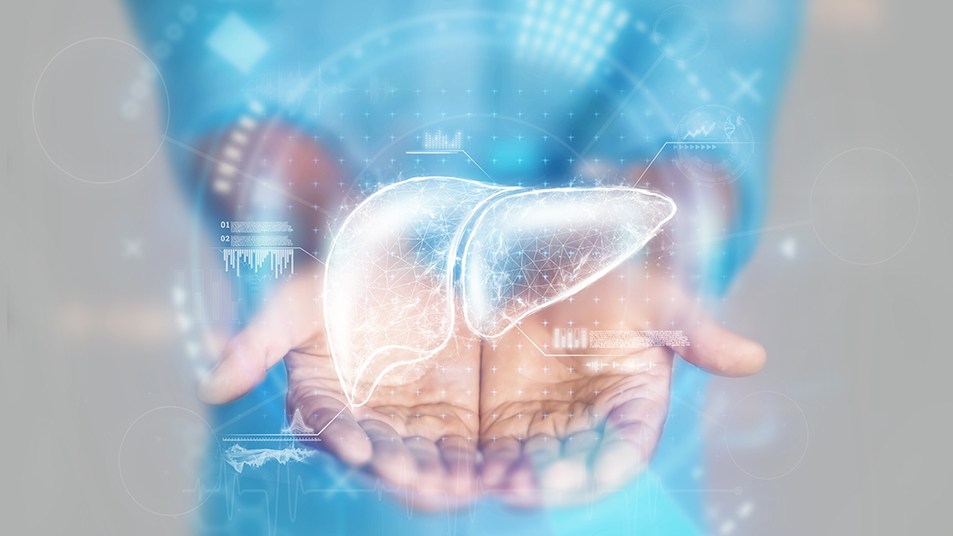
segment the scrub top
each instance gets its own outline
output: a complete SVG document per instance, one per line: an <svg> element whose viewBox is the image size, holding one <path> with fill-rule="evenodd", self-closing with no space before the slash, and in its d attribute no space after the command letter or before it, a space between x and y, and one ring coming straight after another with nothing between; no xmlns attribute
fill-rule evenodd
<svg viewBox="0 0 953 536"><path fill-rule="evenodd" d="M350 183L340 187L367 194L403 178L420 175L454 176L509 185L558 186L587 182L618 183L626 170L665 165L678 169L686 180L703 182L715 174L733 185L732 221L725 233L736 238L715 241L698 251L703 260L695 287L706 294L721 295L753 250L765 207L770 135L803 13L801 3L788 0L658 1L560 0L429 0L316 2L301 0L239 1L127 0L144 51L157 66L169 97L169 122L167 151L184 191L196 205L199 220L217 223L222 216L194 198L212 194L199 186L193 154L180 146L198 147L207 136L242 121L280 120L314 136ZM417 512L381 494L376 484L321 451L300 463L269 463L237 472L222 461L220 445L211 445L204 470L207 493L194 515L196 531L205 534L578 534L700 534L709 532L703 514L704 494L667 492L705 488L703 436L696 408L703 406L707 374L677 359L673 381L675 397L658 449L648 469L627 487L603 499L575 507L516 511L489 497L459 511L432 513ZM210 409L220 434L273 433L285 425L285 368L279 363L255 390L233 403ZM249 208L240 219L286 220L281 208Z"/></svg>

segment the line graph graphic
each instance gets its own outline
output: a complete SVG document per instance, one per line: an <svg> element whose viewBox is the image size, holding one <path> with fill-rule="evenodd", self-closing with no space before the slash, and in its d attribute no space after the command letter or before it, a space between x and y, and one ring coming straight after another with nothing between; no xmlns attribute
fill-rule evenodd
<svg viewBox="0 0 953 536"><path fill-rule="evenodd" d="M397 492L416 493L421 490L416 490L414 486L406 485L403 490L399 488L392 489L378 480L371 486L365 488L359 485L354 485L354 481L345 481L347 484L341 484L342 480L338 480L336 484L332 481L332 485L316 485L313 479L309 480L308 476L295 476L295 472L301 473L302 467L294 467L294 463L284 464L281 460L279 452L284 452L290 456L289 460L301 461L296 459L293 453L295 452L280 448L287 445L295 445L292 449L296 447L294 441L307 441L311 440L321 442L320 433L310 433L279 433L257 434L244 434L224 435L222 441L226 442L225 448L231 446L230 443L254 443L257 445L244 445L244 449L253 450L268 451L268 453L262 452L256 454L266 454L273 453L277 457L269 458L271 461L278 460L284 467L276 467L277 464L257 465L255 469L259 475L269 475L264 484L266 489L252 489L249 478L240 478L239 475L230 472L222 477L221 484L217 489L224 490L225 495L231 493L231 500L223 504L228 504L230 508L229 513L229 519L231 519L232 512L235 510L235 506L231 501L237 497L247 493L246 500L250 495L251 500L241 501L243 503L252 503L256 505L263 502L265 510L274 513L276 518L287 505L288 509L288 513L293 521L296 515L298 503L299 494L314 499L320 500L322 494L339 492L354 493L375 493L380 497L384 493ZM234 274L241 275L241 270L244 270L246 274L257 273L261 272L261 278L267 281L273 273L275 278L290 273L295 274L294 249L301 249L307 254L309 253L301 248L295 248L291 242L287 240L271 236L257 237L258 236L244 237L233 235L231 244L214 244L222 255L222 261L226 266L225 271ZM429 149L429 151L408 151L404 154L411 155L437 155L437 158L427 159L423 159L425 164L428 168L437 166L433 161L442 159L440 155L457 155L464 156L469 159L469 163L473 163L484 175L489 176L468 154L462 150L462 142L460 133L453 135L456 130L451 130L449 136L442 133L438 130L436 134L432 136L429 133L424 135L423 149ZM722 123L717 124L713 123L703 125L688 133L682 132L683 136L681 140L685 142L695 140L693 145L686 145L681 149L705 153L702 157L706 156L719 146L712 143L703 141L705 137L721 129ZM391 157L391 166L387 168L386 164L372 169L368 174L372 178L378 178L377 185L385 183L392 177L387 173L401 173L411 169L416 171L424 168L420 163L421 158L416 159L418 163L417 167L404 166L409 159L400 157L391 146L388 146L388 152L386 156ZM624 117L628 122L630 114L629 110L624 107L631 103L633 107L638 103L631 102L632 99L640 100L642 96L636 97L633 95L640 95L637 91L645 80L650 77L658 65L665 60L660 55L653 66L646 72L644 77L636 86L625 100L619 107L609 120L610 123L614 118L617 126L622 129L627 128L624 126L619 126L619 119L616 117ZM322 89L321 72L320 64L317 68L318 77L317 84L317 89L314 89L314 84L309 85L300 80L300 74L295 82L303 85L301 91L309 92L316 91L318 102L318 111L321 112L321 98L326 92ZM378 96L383 90L377 82L376 76L372 76L371 79L370 89L366 92L370 97L370 103L375 104L379 98ZM273 432L277 431L278 426L258 427L250 424L248 428L242 427L234 427L229 430L231 432L246 432L262 430L268 432ZM359 156L364 159L365 167L368 163L368 159L363 156L373 156L373 151L377 142L375 141L368 142L366 135L363 142L355 141L354 143L363 147L368 147L367 154L360 154ZM596 147L597 151L606 144L605 143L597 145L596 139L600 138L609 126L608 122L598 131L598 135L594 137L592 141L588 143L583 153L586 153L591 147ZM501 182L510 179L505 174L509 172L509 167L502 171L498 171L503 167L489 167L490 161L484 161L487 170L494 171L494 175L499 175ZM284 416L283 411L270 412L272 411L262 411L261 414L267 419L273 419L269 422L276 420L280 423ZM301 264L308 259L298 258L298 269L302 272L297 275L303 275L306 270L306 264ZM458 160L456 156L446 158L450 163L459 168L464 167L457 165L463 163L462 159ZM600 172L604 168L609 167L612 173L615 173L615 166L611 161L604 159L608 163L598 167ZM573 164L573 159L569 159L571 169L575 172L576 169L580 167L580 162L585 163L581 157ZM255 297L260 296L258 288L267 289L260 292L263 293L269 291L271 287L263 285L261 287L255 286L255 292L250 294ZM337 434L332 431L332 438L322 444L326 446L337 443L338 439ZM286 195L292 202L296 201L303 206L301 198L295 198L290 191ZM273 232L292 232L289 228L287 231L282 230L246 231L249 232L260 232L264 233ZM646 148L647 154L638 154L636 158L640 161L642 156L651 157L650 151L651 147ZM630 512L627 508L625 512L619 512L623 516L636 516L635 510ZM478 156L481 154L479 150L482 146L481 144L475 152L473 147L466 148ZM713 491L711 490L668 490L672 492ZM260 446L272 447L274 445L265 445L268 443L276 443L279 445L273 449L257 448ZM575 145L581 146L587 142L580 136ZM723 131L728 137L728 142L730 142L733 131L728 133L727 126ZM255 472L248 470L252 467L246 463L246 477L252 472L254 478ZM275 181L276 186L268 188L279 192L280 182ZM474 128L472 132L468 128L465 132L468 134L476 134L481 132ZM264 501L260 501L261 497L254 497L253 493L260 493L265 495ZM393 142L394 138L394 134L401 134L400 130L394 130L390 138ZM671 133L672 129L670 125L666 125L665 134ZM221 268L217 261L217 257L213 257L215 268ZM426 91L430 90L429 86L423 85L425 98L427 96ZM644 25L642 21L636 21L636 29ZM328 117L332 116L338 110L328 110ZM497 490L484 489L481 483L480 490L488 492L493 492ZM272 517L268 517L268 522L269 530L271 527ZM475 171L467 167L467 172L476 175ZM262 421L249 418L249 422L255 421L256 425ZM658 159L663 149L660 148L658 153L654 156ZM402 112L399 103L393 108ZM669 114L666 113L665 121L671 123L671 119L668 119ZM241 233L241 231L233 227L232 232L235 233ZM608 140L613 132L608 132L605 137ZM281 477L277 479L274 477L276 470ZM284 494L284 487L287 486L288 492L286 497ZM671 148L671 154L675 154L676 146ZM555 167L560 172L567 167ZM372 111L378 113L385 110L372 109ZM349 163L348 166L360 166L360 164ZM654 488L656 494L660 488L660 482L658 487ZM669 158L669 153L663 159L662 163ZM645 487L642 487L642 495L646 494ZM670 139L679 140L677 134ZM662 73L654 76L657 78L667 73ZM653 183L658 182L650 174ZM364 191L370 190L372 186L367 186ZM481 159L488 160L488 156L482 156ZM612 175L613 180L620 177L616 175ZM597 166L600 161L597 157L595 160ZM207 480L205 481L212 484L215 480ZM429 110L425 110L424 118L430 117L425 113ZM728 145L724 145L721 149L728 149ZM582 176L586 180L590 180L589 176ZM634 496L633 503L638 500L638 497ZM641 510L638 514L645 519ZM622 95L623 89L619 89L619 95ZM451 114L455 111L451 107L449 110ZM270 396L271 394L267 390L263 392ZM418 130L413 133L425 134ZM187 481L186 486L192 485L190 481ZM625 181L624 177L620 179L619 183ZM328 458L323 458L323 462L328 462ZM366 483L366 481L358 481L358 484ZM626 494L626 504L630 503ZM242 505L240 503L237 509L241 510ZM398 163L394 165L394 158L396 158ZM307 247L308 244L303 241L301 243ZM607 111L611 111L611 107L607 106ZM344 211L346 207L342 206L340 210ZM545 344L541 341L540 343L545 349ZM313 459L307 463L313 465ZM405 122L410 123L413 119L409 119ZM594 156L603 157L602 153ZM547 169L552 170L555 166L551 166ZM231 491L229 491L229 484L232 484ZM320 456L327 455L321 451ZM302 519L307 517L303 512ZM309 495L317 492L317 496ZM370 172L379 173L379 175L375 175ZM201 489L197 484L196 490ZM293 192L300 192L297 188ZM524 116L521 110L520 117ZM474 142L474 146L477 147L477 142ZM496 165L496 160L493 160L493 164ZM421 117L419 112L416 117ZM558 131L558 126L553 129ZM656 162L654 157L651 162ZM303 195L308 198L308 193ZM631 524L636 524L633 519ZM416 91L420 94L420 88ZM336 90L339 93L344 90ZM391 119L395 115L391 113ZM418 119L418 123L424 121ZM651 144L655 146L659 146L655 143ZM642 151L641 146L637 150ZM342 168L344 160L341 160ZM277 207L283 210L285 207ZM610 357L613 354L605 354ZM242 490L242 484L246 486ZM597 116L598 117L605 117L605 115ZM630 163L627 159L625 164ZM271 413L279 416L274 417ZM318 210L316 205L314 211ZM300 220L296 219L293 221L297 222ZM648 480L650 483L656 481ZM401 148L398 145L393 147ZM254 214L261 214L258 211ZM270 532L277 532L277 529ZM348 89L348 91L356 91L354 90ZM406 91L411 92L414 90L407 90ZM646 89L646 94L650 95ZM649 140L648 135L645 140ZM620 145L622 145L621 138L620 139ZM639 164L644 165L644 161ZM578 180L573 177L573 181ZM593 180L603 180L601 178ZM299 208L295 206L295 211ZM306 275L310 278L310 273ZM629 489L630 494L633 489ZM653 138L657 141L658 137ZM641 33L645 30L639 30ZM374 130L370 133L376 133ZM289 190L291 184L289 181ZM224 248L220 246L229 246ZM258 417L257 414L252 417ZM241 469L236 471L240 473ZM305 504L306 507L311 505ZM631 29L627 30L631 33ZM661 104L657 107L661 108ZM672 118L676 117L672 114ZM586 127L588 130L588 122ZM590 134L587 130L586 134ZM628 154L624 155L628 158ZM230 278L234 278L233 274ZM349 483L351 487L347 487ZM217 505L221 508L221 504ZM276 526L278 522L275 520ZM646 111L647 116L649 111ZM656 112L652 111L653 115ZM417 147L420 147L419 142ZM609 148L614 148L614 145ZM262 397L266 396L263 393ZM287 473L287 478L284 477ZM365 120L367 116L365 113ZM291 208L289 203L289 210ZM600 108L600 114L602 113ZM280 215L275 217L281 217Z"/></svg>
<svg viewBox="0 0 953 536"><path fill-rule="evenodd" d="M745 119L733 109L718 105L707 105L692 110L681 120L676 129L675 139L680 140L675 146L675 165L688 178L697 183L708 185L726 184L738 179L744 172L754 153L753 134Z"/></svg>
<svg viewBox="0 0 953 536"><path fill-rule="evenodd" d="M710 126L706 127L699 127L692 131L685 134L682 139L695 138L699 135L708 136L717 124L713 122Z"/></svg>
<svg viewBox="0 0 953 536"><path fill-rule="evenodd" d="M323 432L344 410L348 406L345 406L319 432L315 433L314 429L306 425L299 409L296 409L291 424L287 427L283 428L279 434L234 434L223 436L223 442L286 442L298 440L299 441L321 441L320 436Z"/></svg>
<svg viewBox="0 0 953 536"><path fill-rule="evenodd" d="M242 511L255 510L267 517L266 534L279 534L279 524L285 520L295 524L304 509L312 506L308 499L324 502L333 494L375 496L380 503L398 496L404 504L408 518L412 518L424 500L431 504L447 504L439 509L451 526L463 520L460 516L469 514L471 522L477 517L481 497L547 493L572 494L589 507L609 496L621 497L626 505L625 511L632 522L642 519L653 520L665 496L684 493L742 493L741 488L721 489L666 487L661 477L650 470L631 486L620 490L603 489L593 481L580 482L573 487L559 490L515 488L501 488L486 484L479 476L474 476L466 496L451 497L445 490L435 489L417 477L415 468L401 464L398 469L401 474L395 481L404 485L389 484L371 474L332 463L320 463L333 455L292 440L275 448L248 448L235 444L224 450L217 449L219 437L199 415L183 408L160 407L143 414L126 432L123 443L144 438L156 439L157 430L165 436L191 422L196 430L207 428L209 445L218 453L205 476L174 482L184 486L165 491L173 492L194 510L215 495L224 518L240 523ZM291 423L274 436L299 439L302 433L321 435L327 425L316 433L305 422L297 410ZM156 512L154 503L146 502L139 505L158 515L179 516L187 511ZM124 482L139 488L141 474L126 473ZM120 472L123 473L123 445L120 445ZM167 478L161 465L154 469ZM151 418L160 420L143 421L137 428L136 423ZM457 459L465 459L461 450ZM249 413L236 416L239 420Z"/></svg>
<svg viewBox="0 0 953 536"><path fill-rule="evenodd" d="M244 473L237 471L230 473L223 472L214 486L208 488L199 480L195 480L195 486L182 492L204 496L221 493L224 497L225 515L229 521L235 520L237 511L246 508L262 508L267 515L268 534L278 534L279 518L287 515L288 522L295 523L309 496L317 495L319 501L336 494L376 496L377 500L382 502L393 496L402 498L408 519L412 519L418 511L416 506L424 496L448 506L441 510L449 526L455 526L464 514L472 521L477 518L479 498L489 496L517 496L529 493L549 493L538 489L509 488L505 489L487 486L480 477L476 477L469 496L457 499L467 506L459 510L447 492L430 489L416 477L400 476L397 480L408 484L395 486L387 484L379 478L356 478L349 472L343 472L339 469L326 469L324 473L317 475L305 473L293 463L279 463L264 489L255 484L256 480L245 481ZM613 491L600 488L596 483L588 482L557 493L578 495L583 503L590 508L598 501L611 497L622 497L629 527L641 520L652 522L656 519L662 497L688 493L726 493L741 495L744 491L739 487L723 489L697 488L667 488L659 475L649 471L631 487ZM264 465L244 464L258 471L259 479ZM312 451L311 460L327 455L320 451ZM400 472L404 476L410 469L401 463ZM257 495L262 497L257 502L253 497Z"/></svg>

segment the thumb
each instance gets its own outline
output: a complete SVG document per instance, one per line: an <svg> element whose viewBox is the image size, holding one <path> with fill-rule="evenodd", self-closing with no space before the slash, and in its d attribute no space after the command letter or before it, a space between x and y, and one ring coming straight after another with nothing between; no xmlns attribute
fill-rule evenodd
<svg viewBox="0 0 953 536"><path fill-rule="evenodd" d="M756 373L764 366L766 359L766 352L761 344L726 329L706 316L701 315L695 320L686 331L690 346L677 348L676 352L689 362L709 372L724 376L747 376Z"/></svg>
<svg viewBox="0 0 953 536"><path fill-rule="evenodd" d="M247 393L263 380L268 369L276 363L292 349L286 338L277 337L264 325L253 325L246 328L227 344L221 358L214 368L203 378L199 386L199 398L204 402L210 404L222 404L236 399Z"/></svg>
<svg viewBox="0 0 953 536"><path fill-rule="evenodd" d="M318 285L305 277L293 279L284 285L250 324L227 344L218 363L203 379L199 386L199 398L205 403L220 404L232 401L247 393L263 380L268 369L278 362L291 350L298 347L311 338L316 330L323 329Z"/></svg>

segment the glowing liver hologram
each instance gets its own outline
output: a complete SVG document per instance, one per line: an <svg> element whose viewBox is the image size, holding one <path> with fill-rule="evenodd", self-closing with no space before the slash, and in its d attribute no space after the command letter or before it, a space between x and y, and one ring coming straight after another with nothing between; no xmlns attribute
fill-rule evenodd
<svg viewBox="0 0 953 536"><path fill-rule="evenodd" d="M335 236L326 262L324 307L327 338L335 369L351 406L365 404L382 379L393 369L430 358L449 344L459 315L474 334L486 338L499 337L528 315L582 290L644 247L676 213L675 203L665 195L640 189L620 187L537 189L493 186L469 180L447 177L418 177L399 182L371 194L349 215Z"/></svg>

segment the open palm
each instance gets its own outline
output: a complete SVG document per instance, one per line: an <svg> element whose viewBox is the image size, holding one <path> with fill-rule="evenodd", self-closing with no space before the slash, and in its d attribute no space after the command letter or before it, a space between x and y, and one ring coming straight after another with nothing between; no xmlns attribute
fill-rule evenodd
<svg viewBox="0 0 953 536"><path fill-rule="evenodd" d="M551 344L553 327L611 330L682 330L689 338L691 346L677 349L685 358L699 366L721 374L736 375L750 374L760 368L765 358L760 345L729 332L707 319L680 287L655 268L642 268L632 261L611 272L590 287L527 318L499 340L485 344L482 358L481 423L481 448L486 458L482 473L485 487L501 494L512 503L521 505L571 503L602 493L611 492L633 479L647 464L658 443L668 410L674 351L666 346L653 346L633 349L553 348Z"/></svg>
<svg viewBox="0 0 953 536"><path fill-rule="evenodd" d="M677 348L681 356L708 371L726 375L749 375L764 363L764 348L711 322L681 287L655 270L627 263L567 300L553 304L528 318L498 340L480 341L459 326L447 346L425 362L403 366L389 372L366 404L356 408L348 406L327 347L321 306L322 278L301 276L285 283L253 322L227 345L220 363L202 384L201 395L206 402L221 403L236 399L257 385L271 366L284 357L289 381L287 404L289 415L299 410L308 426L321 432L321 441L313 444L353 466L362 467L407 501L426 508L454 507L474 497L478 472L484 489L518 505L577 502L594 493L608 493L630 481L646 466L658 443L668 410L674 350L663 345L632 349L554 348L550 344L553 327L585 326L591 329L632 330L681 329L689 338L690 346Z"/></svg>
<svg viewBox="0 0 953 536"><path fill-rule="evenodd" d="M241 396L260 382L268 368L284 357L288 373L287 407L290 415L299 410L307 425L320 433L321 440L311 445L328 451L349 465L365 467L388 488L418 506L440 508L469 499L475 480L477 439L479 431L479 377L480 341L457 331L445 349L424 363L404 366L390 372L364 406L349 408L326 345L321 300L323 279L317 271L314 277L299 276L283 284L257 318L229 343L218 366L203 383L200 393L205 401L220 404Z"/></svg>

